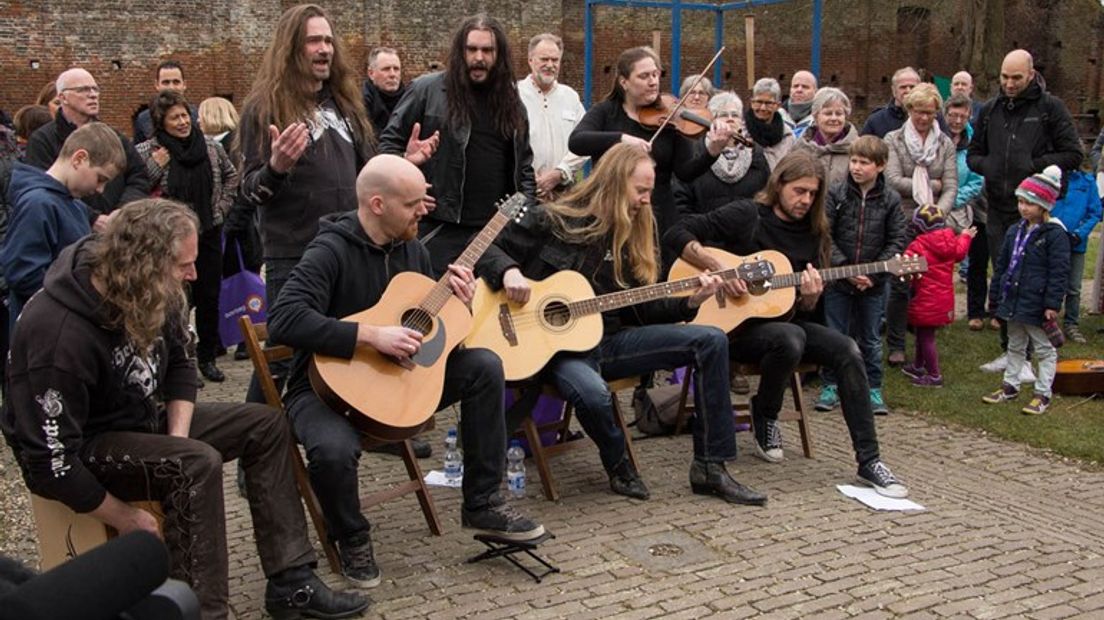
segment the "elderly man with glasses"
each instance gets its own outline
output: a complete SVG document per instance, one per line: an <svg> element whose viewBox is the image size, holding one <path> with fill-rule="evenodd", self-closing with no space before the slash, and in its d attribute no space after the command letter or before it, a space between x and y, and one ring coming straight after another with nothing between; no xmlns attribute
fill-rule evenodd
<svg viewBox="0 0 1104 620"><path fill-rule="evenodd" d="M100 108L100 89L94 77L86 70L79 68L71 68L61 73L56 80L59 107L54 120L41 127L32 134L28 142L26 163L47 170L57 158L66 139L76 129L98 119ZM118 207L130 201L148 197L150 188L143 161L135 149L132 142L120 133L127 163L126 169L107 184L102 193L91 195L83 199L92 212L92 224L95 230L102 230L109 220L112 212Z"/></svg>

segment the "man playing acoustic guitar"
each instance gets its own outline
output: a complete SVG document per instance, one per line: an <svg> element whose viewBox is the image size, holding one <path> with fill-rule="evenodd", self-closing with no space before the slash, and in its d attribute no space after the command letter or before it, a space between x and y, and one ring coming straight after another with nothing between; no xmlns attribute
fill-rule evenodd
<svg viewBox="0 0 1104 620"><path fill-rule="evenodd" d="M381 576L374 560L368 522L360 510L357 469L361 447L360 436L343 413L331 410L312 390L307 370L313 353L349 359L357 347L371 347L385 355L406 359L418 352L423 340L421 332L396 325L372 325L339 319L376 305L394 276L407 270L431 275L430 255L416 238L419 221L427 212L425 178L415 165L395 155L380 155L368 161L355 182L359 209L323 220L319 233L294 269L268 319L272 339L296 349L285 398L295 433L308 452L310 480L320 503L331 535L336 538L346 578L363 588L378 585ZM455 349L447 358L441 407L461 401L460 429L464 446L462 525L514 540L529 540L544 534L544 528L506 505L498 492L505 464L506 436L503 403L504 378L500 359L487 349ZM471 299L475 280L471 270L450 264L449 285L456 296L466 303Z"/></svg>
<svg viewBox="0 0 1104 620"><path fill-rule="evenodd" d="M863 358L856 343L849 337L811 320L824 283L816 267L829 265L830 237L824 206L826 192L824 168L811 156L793 151L776 165L763 192L754 199L735 201L709 213L685 218L674 224L664 237L664 243L684 260L709 272L721 268L721 263L702 244L719 247L734 254L747 255L763 250L778 250L788 258L795 273L801 273L796 315L790 320L756 321L744 327L731 342L730 354L735 361L758 364L762 372L757 393L750 401L758 456L772 463L783 460L780 426L777 419L787 383L802 360L830 368L837 377L842 410L855 449L859 481L874 487L878 493L892 497L907 497L907 490L881 460ZM725 281L724 291L735 299L748 294L748 286L740 279Z"/></svg>
<svg viewBox="0 0 1104 620"><path fill-rule="evenodd" d="M693 318L700 303L718 291L722 279L715 275L702 275L700 288L692 296L681 299L659 299L603 313L604 335L597 347L589 351L558 353L545 367L543 375L574 407L585 431L597 444L613 492L642 500L649 498L649 490L627 456L624 433L614 421L607 380L636 376L658 370L694 365L698 379L695 391L698 419L694 427L693 457L689 479L694 493L719 496L732 503L765 505L767 497L738 483L727 473L725 462L737 456L728 379L727 339L717 328L673 324ZM660 273L650 198L655 182L655 165L649 155L633 145L613 146L598 163L593 174L558 202L539 207L519 223L510 225L478 265L492 289L505 289L508 300L523 304L529 301L531 286L524 276L541 279L566 269L581 273L599 295L655 283Z"/></svg>

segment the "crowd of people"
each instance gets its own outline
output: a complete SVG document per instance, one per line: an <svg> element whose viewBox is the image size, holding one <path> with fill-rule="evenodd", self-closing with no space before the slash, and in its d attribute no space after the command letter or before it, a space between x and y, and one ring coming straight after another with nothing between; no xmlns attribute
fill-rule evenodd
<svg viewBox="0 0 1104 620"><path fill-rule="evenodd" d="M351 617L369 606L363 594L332 591L318 579L286 448L294 440L306 449L309 476L349 583L364 589L381 583L368 522L359 505L359 430L312 389L308 360L315 354L349 359L363 346L400 361L418 354L425 334L402 326L359 323L342 318L377 305L397 273L414 272L446 282L453 295L470 303L479 277L516 305L530 302L530 281L576 270L599 295L662 282L676 258L703 270L693 294L604 311L602 341L591 351L557 353L536 378L563 394L596 446L612 492L640 501L651 496L612 411L608 381L691 366L695 410L688 478L691 492L742 505L764 506L768 496L733 479L725 465L737 458L730 367L754 362L762 371L751 405L755 455L773 464L786 460L779 417L784 389L802 361L821 368L818 410L843 409L859 481L892 498L909 492L881 457L875 416L889 414L883 366L899 367L919 389L943 387L936 334L955 319L954 276L965 261L968 329L999 328L1002 354L983 368L1004 373L988 404L1016 399L1023 383L1034 383L1024 413L1046 412L1056 363L1055 330L1077 343L1087 238L1100 219L1102 182L1091 154L1084 154L1066 105L1047 92L1028 52L1012 50L1001 65L999 94L984 103L974 99L971 75L956 73L947 99L910 66L893 73L890 100L856 128L850 96L802 69L792 72L787 98L775 78L760 78L746 96L692 76L680 86L685 108L709 112L708 128L697 138L643 120L660 96L661 58L647 46L622 51L609 94L588 110L559 76L565 46L556 34L539 34L528 41L528 75L515 76L507 28L488 14L468 17L451 36L444 70L405 80L399 49L372 49L363 82L331 17L319 6L303 3L283 12L240 111L226 99L189 100L184 66L170 59L157 66L151 103L133 119L132 139L100 122L100 88L91 72L68 68L0 133L0 198L6 229L0 260L4 281L5 398L0 423L31 491L92 515L119 531L150 530L163 537L173 554L173 573L196 589L206 619L227 617L228 578L221 478L223 461L240 460L267 586L263 604L274 617ZM507 437L502 360L487 349L459 348L448 353L440 407L459 402L464 468L462 526L514 540L536 540L545 527L512 506L501 492ZM223 382L218 304L221 280L241 268L264 272L271 340L294 347L294 359L271 369L285 391L286 418L266 405L255 377L241 403L195 403L202 380ZM715 249L743 256L774 249L798 277L794 315L753 321L733 332L691 323L706 300L756 295L755 284L710 273L724 268ZM474 266L458 260L505 196L519 192L532 203L523 218L509 224ZM903 253L925 257L928 274L913 282L878 271L835 279L822 276L824 268L882 263ZM152 493L167 506L164 524L127 502ZM1101 311L1099 252L1091 309ZM908 328L915 332L915 356L905 355Z"/></svg>

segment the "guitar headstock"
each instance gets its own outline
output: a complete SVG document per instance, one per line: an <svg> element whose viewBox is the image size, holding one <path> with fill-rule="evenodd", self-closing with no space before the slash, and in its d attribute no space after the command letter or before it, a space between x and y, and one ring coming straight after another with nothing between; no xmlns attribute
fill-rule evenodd
<svg viewBox="0 0 1104 620"><path fill-rule="evenodd" d="M775 269L773 263L767 260L749 260L742 263L737 267L737 274L740 279L746 282L757 282L766 281L775 275Z"/></svg>
<svg viewBox="0 0 1104 620"><path fill-rule="evenodd" d="M520 222L528 210L528 199L522 192L518 192L499 202L496 206L497 210L508 218L516 222Z"/></svg>
<svg viewBox="0 0 1104 620"><path fill-rule="evenodd" d="M886 261L886 271L903 280L916 278L926 272L928 267L927 262L925 257L920 255L898 255Z"/></svg>

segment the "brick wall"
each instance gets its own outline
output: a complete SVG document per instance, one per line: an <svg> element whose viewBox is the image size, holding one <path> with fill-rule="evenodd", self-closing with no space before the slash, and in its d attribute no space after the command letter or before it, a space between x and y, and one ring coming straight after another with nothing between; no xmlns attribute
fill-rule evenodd
<svg viewBox="0 0 1104 620"><path fill-rule="evenodd" d="M79 65L91 70L103 88L103 119L129 131L131 112L152 95L154 67L163 59L175 58L185 65L190 98L197 101L217 93L241 102L282 10L292 2L252 0L167 1L81 0L54 2L25 0L0 4L0 39L10 43L0 47L0 107L10 112L33 100L39 89L65 68ZM581 90L583 79L583 2L579 0L360 0L325 1L355 66L363 70L368 50L379 43L400 49L406 80L441 64L454 26L463 16L481 9L499 18L509 31L515 71L525 74L525 46L530 36L548 29L565 37L564 81ZM962 1L928 0L834 0L824 4L821 84L838 86L853 96L856 121L889 98L889 79L896 68L910 64L943 76L958 71L957 44ZM1076 113L1100 100L1101 9L1095 0L1070 0L1047 12L1041 3L1028 0L1008 0L1006 39L1009 48L1022 45L1034 52L1052 90L1062 96ZM809 66L812 0L796 0L753 10L756 20L756 75L777 77L785 88L793 71ZM663 9L594 7L595 56L593 74L595 100L601 99L612 83L618 53L629 46L651 43L658 32L662 58L670 60L670 12ZM714 19L712 12L683 11L682 75L697 72L713 54ZM725 14L725 85L746 95L744 9Z"/></svg>

